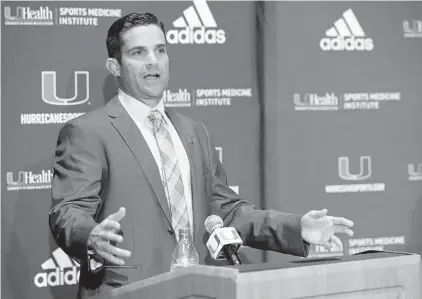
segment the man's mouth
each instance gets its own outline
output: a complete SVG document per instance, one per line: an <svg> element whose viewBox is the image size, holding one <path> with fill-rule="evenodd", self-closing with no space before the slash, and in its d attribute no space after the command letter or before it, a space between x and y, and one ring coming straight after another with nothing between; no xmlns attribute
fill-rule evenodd
<svg viewBox="0 0 422 299"><path fill-rule="evenodd" d="M150 73L149 73L143 77L144 79L149 80L155 80L160 78L160 74L158 73L152 72Z"/></svg>

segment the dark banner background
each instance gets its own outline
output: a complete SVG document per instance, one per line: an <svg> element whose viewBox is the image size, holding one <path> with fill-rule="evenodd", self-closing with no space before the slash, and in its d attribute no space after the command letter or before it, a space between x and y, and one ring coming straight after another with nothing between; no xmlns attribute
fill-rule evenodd
<svg viewBox="0 0 422 299"><path fill-rule="evenodd" d="M421 236L417 233L422 229L420 217L422 210L421 169L417 167L422 163L421 119L422 45L422 3L410 2L390 3L314 2L286 3L268 2L259 9L264 42L261 49L265 67L264 93L265 129L265 207L300 213L313 209L328 208L329 214L347 217L355 222L355 236L348 240L342 236L344 246L329 254L320 248L314 248L311 255L345 255L368 249L379 249L422 252ZM342 43L332 43L337 38L328 36L326 32L333 28L340 33L342 22L350 30L360 27L364 35L344 37L352 45L373 44L364 50L327 50L327 43L338 49ZM269 261L284 258L278 254L268 254ZM325 44L319 45L324 38Z"/></svg>

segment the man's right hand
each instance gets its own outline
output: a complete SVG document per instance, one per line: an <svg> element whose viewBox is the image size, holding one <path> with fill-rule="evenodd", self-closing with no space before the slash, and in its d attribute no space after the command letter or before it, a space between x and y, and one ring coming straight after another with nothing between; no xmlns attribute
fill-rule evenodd
<svg viewBox="0 0 422 299"><path fill-rule="evenodd" d="M123 241L123 237L118 234L120 230L120 225L119 221L123 219L126 213L126 209L122 207L119 211L109 216L105 219L92 230L89 236L87 244L89 248L95 250L96 254L100 257L109 262L116 265L125 265L125 260L131 256L131 252L117 247L111 244L111 242L119 243Z"/></svg>

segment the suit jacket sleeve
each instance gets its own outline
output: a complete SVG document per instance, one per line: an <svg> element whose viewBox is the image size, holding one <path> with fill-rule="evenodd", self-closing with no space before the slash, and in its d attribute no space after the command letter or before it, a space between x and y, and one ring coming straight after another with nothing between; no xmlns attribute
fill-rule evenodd
<svg viewBox="0 0 422 299"><path fill-rule="evenodd" d="M94 135L89 133L81 124L75 120L68 123L60 130L57 142L53 164L54 175L52 185L52 207L49 214L49 225L54 238L59 246L70 256L82 263L87 260L87 250L86 246L89 234L93 228L97 225L95 218L102 204L100 196L101 184L103 173L106 173L104 159Z"/></svg>
<svg viewBox="0 0 422 299"><path fill-rule="evenodd" d="M222 217L225 226L232 226L237 230L245 245L253 248L274 251L297 256L308 256L309 252L309 244L302 239L301 234L301 226L300 222L302 215L281 212L274 210L261 210L255 209L254 205L242 199L228 186L227 179L223 166L219 160L218 155L204 125L203 126L208 138L209 166L209 175L211 176L209 189L210 191L210 200L212 213Z"/></svg>

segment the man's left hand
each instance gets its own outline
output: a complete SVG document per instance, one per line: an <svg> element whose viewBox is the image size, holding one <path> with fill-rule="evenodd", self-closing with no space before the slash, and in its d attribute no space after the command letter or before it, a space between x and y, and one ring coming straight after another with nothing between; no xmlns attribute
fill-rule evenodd
<svg viewBox="0 0 422 299"><path fill-rule="evenodd" d="M345 233L350 236L353 236L353 232L350 228L355 224L352 221L342 217L327 216L327 208L319 211L313 210L304 215L301 219L302 230L301 231L302 239L311 244L322 246L329 250L333 249L334 243L342 249L342 242L338 237L333 234L338 233Z"/></svg>

